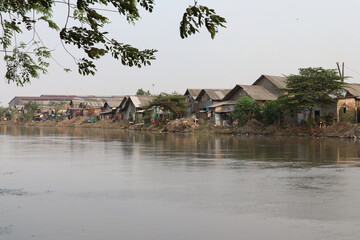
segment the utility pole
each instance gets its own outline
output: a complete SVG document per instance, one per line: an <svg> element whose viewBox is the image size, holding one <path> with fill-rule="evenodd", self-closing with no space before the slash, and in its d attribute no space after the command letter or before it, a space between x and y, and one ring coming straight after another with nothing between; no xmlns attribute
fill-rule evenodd
<svg viewBox="0 0 360 240"><path fill-rule="evenodd" d="M344 67L344 62L342 62L342 69L340 69L340 65L339 62L336 62L337 68L338 68L339 76L342 76L340 77L344 78L344 69L345 65ZM344 79L341 80L344 81Z"/></svg>

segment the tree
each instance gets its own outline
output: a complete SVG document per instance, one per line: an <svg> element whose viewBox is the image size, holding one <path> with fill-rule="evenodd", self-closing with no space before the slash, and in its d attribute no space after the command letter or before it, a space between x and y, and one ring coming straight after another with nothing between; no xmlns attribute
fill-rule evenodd
<svg viewBox="0 0 360 240"><path fill-rule="evenodd" d="M139 95L137 96L142 95L151 95L150 91L148 90L149 91L145 91L141 88L142 89L138 89L136 93L136 95Z"/></svg>
<svg viewBox="0 0 360 240"><path fill-rule="evenodd" d="M4 52L4 58L6 65L5 77L9 83L13 82L21 86L31 81L31 79L39 77L40 73L46 73L49 65L48 60L51 56L51 52L48 47L43 44L37 24L43 22L50 28L60 32L59 36L66 51L71 55L78 66L78 72L83 75L95 74L96 68L94 61L108 54L114 58L120 60L123 65L140 67L148 65L154 60L157 50L153 49L140 50L128 44L120 42L116 39L110 37L108 32L103 30L110 20L104 13L115 12L125 17L129 23L134 23L140 19L139 9L142 8L149 12L153 11L155 0L70 0L66 1L34 0L0 0L0 25L3 33L0 39L0 51ZM194 5L187 7L180 24L180 35L182 39L198 32L204 25L214 39L219 27L225 27L226 20L217 14L213 9L200 5L195 1ZM61 5L65 6L67 11L65 21L62 26L53 19L52 14ZM65 48L65 44L73 45L82 50L85 55L84 57L76 57ZM31 38L25 42L17 42L18 36L25 32L30 32ZM71 69L64 68L65 72Z"/></svg>
<svg viewBox="0 0 360 240"><path fill-rule="evenodd" d="M236 101L235 105L234 110L232 113L232 118L238 121L240 126L245 125L250 119L254 119L259 117L260 111L260 105L253 99L249 97L245 96Z"/></svg>
<svg viewBox="0 0 360 240"><path fill-rule="evenodd" d="M51 107L54 112L54 116L57 121L59 118L59 113L61 110L65 110L66 108L67 103L65 102L51 102L49 103L49 107Z"/></svg>
<svg viewBox="0 0 360 240"><path fill-rule="evenodd" d="M283 119L284 111L283 105L281 101L279 100L274 100L270 101L266 101L262 108L262 120L264 124L269 125L273 124L275 123L280 124Z"/></svg>
<svg viewBox="0 0 360 240"><path fill-rule="evenodd" d="M186 104L185 100L185 96L181 95L176 95L164 93L161 93L161 94L151 101L146 108L146 109L150 109L152 107L160 107L164 112L168 111L172 114L174 118L179 118L183 116L186 112L187 105Z"/></svg>
<svg viewBox="0 0 360 240"><path fill-rule="evenodd" d="M35 102L31 101L24 105L24 114L23 112L20 116L20 119L26 121L33 119L38 111L40 110L40 105Z"/></svg>
<svg viewBox="0 0 360 240"><path fill-rule="evenodd" d="M299 68L299 75L291 75L287 76L286 84L288 88L284 89L286 93L283 98L283 99L290 108L294 108L301 109L309 111L309 121L311 122L313 119L313 110L316 105L328 105L335 102L335 97L340 96L343 91L344 83L344 77L338 75L336 70L334 69L313 68L309 67L310 68Z"/></svg>
<svg viewBox="0 0 360 240"><path fill-rule="evenodd" d="M0 106L0 119L1 117L0 121L2 121L7 113L9 112L9 109L4 107Z"/></svg>

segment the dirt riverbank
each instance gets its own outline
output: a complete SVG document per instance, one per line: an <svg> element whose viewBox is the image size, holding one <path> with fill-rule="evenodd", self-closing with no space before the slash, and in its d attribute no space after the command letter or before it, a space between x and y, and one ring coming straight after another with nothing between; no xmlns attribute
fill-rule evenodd
<svg viewBox="0 0 360 240"><path fill-rule="evenodd" d="M192 118L184 118L171 121L164 125L155 126L153 125L132 125L127 122L115 122L108 120L99 121L92 123L88 123L86 117L78 117L70 120L58 121L36 122L21 123L7 122L1 121L0 125L13 126L25 126L48 127L64 127L87 128L118 129L125 129L141 131L150 131L174 133L210 134L246 135L260 135L283 136L303 136L326 137L353 138L360 138L360 124L341 123L337 123L331 126L321 128L311 128L303 126L283 127L273 125L269 126L265 126L256 120L252 120L242 127L223 127L215 126L209 122L195 123Z"/></svg>

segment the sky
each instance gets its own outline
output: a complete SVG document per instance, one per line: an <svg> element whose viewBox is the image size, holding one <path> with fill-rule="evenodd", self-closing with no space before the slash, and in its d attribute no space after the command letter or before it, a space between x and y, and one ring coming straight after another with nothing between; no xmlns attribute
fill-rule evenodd
<svg viewBox="0 0 360 240"><path fill-rule="evenodd" d="M6 106L14 96L38 96L42 94L77 95L134 95L141 88L155 94L162 92L172 92L185 93L187 88L212 88L231 89L237 84L251 84L263 74L276 75L280 76L298 73L299 68L311 67L336 68L336 62L345 62L345 75L352 76L346 81L354 83L360 81L360 13L360 0L354 0L254 0L250 1L232 0L221 1L217 0L199 0L198 3L215 9L218 14L226 18L227 28L221 29L213 41L205 29L198 34L182 40L179 34L179 23L185 8L194 2L189 0L178 1L156 0L156 5L153 13L142 12L142 18L135 25L129 24L120 16L115 13L110 13L112 24L106 29L112 37L141 49L147 48L159 50L152 65L140 69L123 66L118 60L106 57L96 62L98 71L95 76L82 76L77 73L77 68L72 59L62 48L57 32L49 31L44 25L37 28L43 41L53 50L53 56L60 64L73 70L70 74L65 72L54 61L50 61L49 72L24 87L19 87L12 83L8 84L4 78L5 70L4 62L0 62L0 105ZM59 5L53 15L61 27L65 22L63 7ZM79 57L83 56L75 48L69 47L70 52Z"/></svg>

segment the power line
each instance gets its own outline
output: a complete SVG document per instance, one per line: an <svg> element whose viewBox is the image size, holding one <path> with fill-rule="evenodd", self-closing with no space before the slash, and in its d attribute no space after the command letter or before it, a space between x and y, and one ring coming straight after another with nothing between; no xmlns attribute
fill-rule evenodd
<svg viewBox="0 0 360 240"><path fill-rule="evenodd" d="M359 75L360 75L360 72L353 69L347 66L345 66L345 68Z"/></svg>

